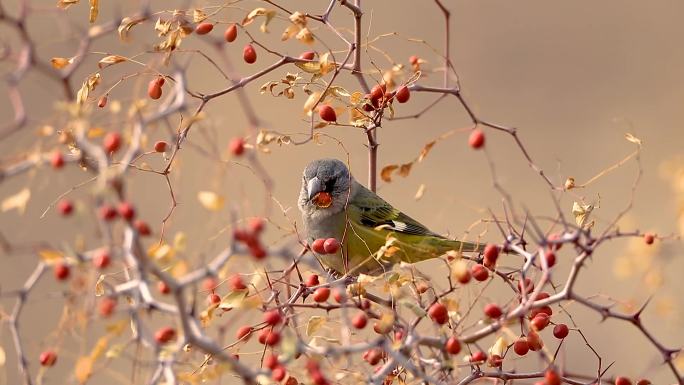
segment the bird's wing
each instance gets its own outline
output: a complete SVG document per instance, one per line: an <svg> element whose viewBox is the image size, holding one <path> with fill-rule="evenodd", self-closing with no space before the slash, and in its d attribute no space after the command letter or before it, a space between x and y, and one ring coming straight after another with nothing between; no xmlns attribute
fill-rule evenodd
<svg viewBox="0 0 684 385"><path fill-rule="evenodd" d="M351 203L350 207L358 212L353 214L358 215L360 224L373 229L380 228L399 233L410 235L429 236L443 238L443 237L431 231L423 225L394 207L376 194L364 188L355 196Z"/></svg>

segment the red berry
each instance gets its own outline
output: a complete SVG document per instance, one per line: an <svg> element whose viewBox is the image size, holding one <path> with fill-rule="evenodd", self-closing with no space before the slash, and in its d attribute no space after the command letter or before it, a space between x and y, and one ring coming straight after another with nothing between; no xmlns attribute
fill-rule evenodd
<svg viewBox="0 0 684 385"><path fill-rule="evenodd" d="M335 110L329 105L323 105L319 107L319 115L322 120L329 122L335 122L337 119Z"/></svg>
<svg viewBox="0 0 684 385"><path fill-rule="evenodd" d="M115 152L120 148L121 144L121 135L117 132L111 132L106 134L103 140L103 146L107 153L111 153Z"/></svg>
<svg viewBox="0 0 684 385"><path fill-rule="evenodd" d="M118 206L118 212L120 216L127 220L131 220L135 215L135 209L133 205L129 202L121 202Z"/></svg>
<svg viewBox="0 0 684 385"><path fill-rule="evenodd" d="M448 312L446 306L438 302L432 304L428 310L428 314L431 319L435 322L439 324L445 324L448 320Z"/></svg>
<svg viewBox="0 0 684 385"><path fill-rule="evenodd" d="M500 356L496 354L489 356L489 365L493 367L501 367L503 362L503 358Z"/></svg>
<svg viewBox="0 0 684 385"><path fill-rule="evenodd" d="M648 233L644 234L644 242L649 245L653 244L655 239L655 235L653 234ZM54 163L53 164L54 166Z"/></svg>
<svg viewBox="0 0 684 385"><path fill-rule="evenodd" d="M73 205L71 201L66 199L60 200L57 206L58 210L61 214L61 215L66 216L70 215L73 211Z"/></svg>
<svg viewBox="0 0 684 385"><path fill-rule="evenodd" d="M99 214L100 218L106 221L110 221L117 217L117 212L115 208L110 205L106 204L103 205L99 207Z"/></svg>
<svg viewBox="0 0 684 385"><path fill-rule="evenodd" d="M487 268L482 265L478 264L472 266L471 271L472 276L478 281L484 281L488 279L489 277L489 273Z"/></svg>
<svg viewBox="0 0 684 385"><path fill-rule="evenodd" d="M279 324L282 320L282 317L279 311L280 310L275 309L265 312L263 316L263 319L266 324L274 326Z"/></svg>
<svg viewBox="0 0 684 385"><path fill-rule="evenodd" d="M319 279L318 275L314 274L313 274L309 276L306 281L305 284L307 287L311 287L319 285Z"/></svg>
<svg viewBox="0 0 684 385"><path fill-rule="evenodd" d="M53 366L56 362L57 358L57 354L53 351L52 350L49 350L42 352L39 357L40 364L45 367L49 367Z"/></svg>
<svg viewBox="0 0 684 385"><path fill-rule="evenodd" d="M569 330L567 325L563 324L558 324L554 327L553 332L553 334L556 338L561 339L565 338L569 334Z"/></svg>
<svg viewBox="0 0 684 385"><path fill-rule="evenodd" d="M409 57L409 62L413 65L414 65L418 64L419 58L418 56L414 55L413 55Z"/></svg>
<svg viewBox="0 0 684 385"><path fill-rule="evenodd" d="M236 24L233 23L225 30L224 35L226 42L232 42L236 40L238 32Z"/></svg>
<svg viewBox="0 0 684 385"><path fill-rule="evenodd" d="M651 382L647 379L641 379L637 381L636 385L651 385Z"/></svg>
<svg viewBox="0 0 684 385"><path fill-rule="evenodd" d="M137 220L134 222L134 226L136 230L139 234L141 236L147 236L151 234L151 230L148 224L145 222L141 220Z"/></svg>
<svg viewBox="0 0 684 385"><path fill-rule="evenodd" d="M554 252L550 249L545 251L544 258L545 256L547 266L550 268L554 266L556 262L556 257Z"/></svg>
<svg viewBox="0 0 684 385"><path fill-rule="evenodd" d="M250 326L241 326L236 332L236 339L238 340L242 340L247 341L251 335L252 331L253 333L253 328Z"/></svg>
<svg viewBox="0 0 684 385"><path fill-rule="evenodd" d="M263 329L261 333L260 338L261 341L261 336L263 336L263 344L268 346L272 346L277 345L280 341L281 337L279 333L276 331L271 330L267 329Z"/></svg>
<svg viewBox="0 0 684 385"><path fill-rule="evenodd" d="M326 287L321 287L317 289L316 289L313 294L313 298L315 302L323 302L327 301L330 295L330 289Z"/></svg>
<svg viewBox="0 0 684 385"><path fill-rule="evenodd" d="M246 63L251 64L255 63L257 59L257 54L254 48L251 44L248 44L244 47L243 52L243 58Z"/></svg>
<svg viewBox="0 0 684 385"><path fill-rule="evenodd" d="M371 100L375 103L381 99L385 94L386 90L386 85L384 84L377 84L371 89L370 96Z"/></svg>
<svg viewBox="0 0 684 385"><path fill-rule="evenodd" d="M61 152L57 151L55 151L51 156L50 160L51 164L54 169L58 169L62 168L65 162L64 163L64 158Z"/></svg>
<svg viewBox="0 0 684 385"><path fill-rule="evenodd" d="M158 86L161 87L165 84L165 79L164 77L160 75L155 80Z"/></svg>
<svg viewBox="0 0 684 385"><path fill-rule="evenodd" d="M254 258L259 259L259 260L264 258L268 255L267 254L266 250L258 243L256 243L254 244L249 245L249 249L250 253Z"/></svg>
<svg viewBox="0 0 684 385"><path fill-rule="evenodd" d="M102 249L98 250L94 257L93 258L93 262L94 266L100 269L104 269L108 267L111 261L111 257L110 256L109 251L106 247Z"/></svg>
<svg viewBox="0 0 684 385"><path fill-rule="evenodd" d="M540 293L536 295L534 300L537 301L539 301L550 297L550 294L546 292L540 292Z"/></svg>
<svg viewBox="0 0 684 385"><path fill-rule="evenodd" d="M535 351L536 351L540 350L543 346L543 342L538 334L534 331L529 331L528 335L527 336L527 340L530 350Z"/></svg>
<svg viewBox="0 0 684 385"><path fill-rule="evenodd" d="M263 366L267 368L272 370L277 367L279 363L278 360L277 356L273 354L269 354L264 357L263 364Z"/></svg>
<svg viewBox="0 0 684 385"><path fill-rule="evenodd" d="M530 322L531 325L535 330L540 331L547 327L548 326L550 321L549 316L543 313L540 313L535 316Z"/></svg>
<svg viewBox="0 0 684 385"><path fill-rule="evenodd" d="M484 257L483 262L485 266L491 269L494 269L499 255L500 249L497 245L491 244L487 244L484 249L483 256Z"/></svg>
<svg viewBox="0 0 684 385"><path fill-rule="evenodd" d="M166 326L168 327L163 327L157 330L155 334L155 340L160 344L164 344L169 342L175 339L176 337L176 332L174 328Z"/></svg>
<svg viewBox="0 0 684 385"><path fill-rule="evenodd" d="M632 385L632 384L631 380L625 377L624 377L619 376L615 378L615 385Z"/></svg>
<svg viewBox="0 0 684 385"><path fill-rule="evenodd" d="M209 294L207 298L207 303L210 305L215 305L220 303L221 301L221 297L218 295L214 293L210 294Z"/></svg>
<svg viewBox="0 0 684 385"><path fill-rule="evenodd" d="M208 22L202 22L197 25L195 31L198 35L203 35L207 34L212 31L214 26L212 23Z"/></svg>
<svg viewBox="0 0 684 385"><path fill-rule="evenodd" d="M551 234L548 238L548 240L551 244L551 248L554 250L558 250L562 247L563 243L557 242L559 243L554 243L561 240L563 235L556 233L555 234Z"/></svg>
<svg viewBox="0 0 684 385"><path fill-rule="evenodd" d="M405 103L409 100L410 96L410 91L408 87L406 86L401 86L397 91L395 95L395 99L400 103Z"/></svg>
<svg viewBox="0 0 684 385"><path fill-rule="evenodd" d="M484 146L485 142L485 138L484 134L481 130L477 129L474 129L470 134L468 142L470 147L474 149L479 149Z"/></svg>
<svg viewBox="0 0 684 385"><path fill-rule="evenodd" d="M213 291L217 288L218 284L218 281L213 277L208 277L204 279L202 283L202 287L203 291L207 291L208 292Z"/></svg>
<svg viewBox="0 0 684 385"><path fill-rule="evenodd" d="M553 369L551 368L546 371L545 376L545 384L550 385L561 385L562 381L560 375Z"/></svg>
<svg viewBox="0 0 684 385"><path fill-rule="evenodd" d="M366 299L362 299L359 303L359 305L358 307L363 310L367 310L370 309L371 305L370 301Z"/></svg>
<svg viewBox="0 0 684 385"><path fill-rule="evenodd" d="M104 318L111 316L117 304L117 302L114 298L106 297L100 301L99 306L99 311L100 315Z"/></svg>
<svg viewBox="0 0 684 385"><path fill-rule="evenodd" d="M498 305L493 303L490 303L485 306L484 310L485 316L486 314L489 318L496 319L502 316L503 313L501 309Z"/></svg>
<svg viewBox="0 0 684 385"><path fill-rule="evenodd" d="M170 293L171 289L170 288L165 282L161 281L160 280L157 284L157 290L162 294L166 294Z"/></svg>
<svg viewBox="0 0 684 385"><path fill-rule="evenodd" d="M325 247L324 249L324 244L326 240L322 238L320 238L314 240L311 245L311 248L315 253L320 254L326 254Z"/></svg>
<svg viewBox="0 0 684 385"><path fill-rule="evenodd" d="M231 290L235 291L242 290L246 289L247 288L243 281L241 276L237 274L235 274L230 277L229 283Z"/></svg>
<svg viewBox="0 0 684 385"><path fill-rule="evenodd" d="M365 313L361 312L355 315L352 319L352 325L357 329L363 329L367 324L367 317Z"/></svg>
<svg viewBox="0 0 684 385"><path fill-rule="evenodd" d="M341 303L345 303L347 299L346 291L338 289L334 289L336 290L333 290L333 297L335 300L337 302L341 304Z"/></svg>
<svg viewBox="0 0 684 385"><path fill-rule="evenodd" d="M527 354L529 350L529 345L526 338L522 337L515 341L513 348L516 354L520 356L523 356Z"/></svg>
<svg viewBox="0 0 684 385"><path fill-rule="evenodd" d="M534 285L533 281L529 278L525 278L524 281L519 281L518 284L518 289L522 294L523 290L526 294L528 294L532 293L534 289Z"/></svg>
<svg viewBox="0 0 684 385"><path fill-rule="evenodd" d="M445 351L450 354L454 355L458 354L461 350L461 345L459 339L454 336L450 336L447 340L445 344Z"/></svg>
<svg viewBox="0 0 684 385"><path fill-rule="evenodd" d="M286 374L286 370L284 366L281 365L273 369L271 377L272 377L272 379L278 382L282 381L285 378Z"/></svg>
<svg viewBox="0 0 684 385"><path fill-rule="evenodd" d="M263 231L265 224L264 220L262 218L254 217L256 218L251 218L248 225L249 230L254 234L259 234Z"/></svg>
<svg viewBox="0 0 684 385"><path fill-rule="evenodd" d="M477 351L471 355L470 360L471 363L484 362L487 358L486 354L485 353L481 351Z"/></svg>
<svg viewBox="0 0 684 385"><path fill-rule="evenodd" d="M329 238L324 241L323 247L326 254L336 254L340 247L340 244L338 240L334 238Z"/></svg>
<svg viewBox="0 0 684 385"><path fill-rule="evenodd" d="M164 141L157 141L154 145L154 150L157 152L161 152L159 153L165 152L168 146L168 143Z"/></svg>
<svg viewBox="0 0 684 385"><path fill-rule="evenodd" d="M103 95L98 101L98 106L99 108L103 108L106 106L108 99L106 95Z"/></svg>
<svg viewBox="0 0 684 385"><path fill-rule="evenodd" d="M299 59L308 60L313 60L315 56L315 52L311 51L307 51L300 54Z"/></svg>
<svg viewBox="0 0 684 385"><path fill-rule="evenodd" d="M243 138L234 138L230 141L229 146L229 151L235 156L240 156L244 153L245 147L245 142Z"/></svg>
<svg viewBox="0 0 684 385"><path fill-rule="evenodd" d="M66 264L62 262L58 262L54 267L54 275L56 279L62 281L68 279L70 275L70 267Z"/></svg>
<svg viewBox="0 0 684 385"><path fill-rule="evenodd" d="M162 88L159 81L158 82L159 77L158 79L154 79L149 82L148 85L148 96L152 99L154 100L158 100L162 95Z"/></svg>

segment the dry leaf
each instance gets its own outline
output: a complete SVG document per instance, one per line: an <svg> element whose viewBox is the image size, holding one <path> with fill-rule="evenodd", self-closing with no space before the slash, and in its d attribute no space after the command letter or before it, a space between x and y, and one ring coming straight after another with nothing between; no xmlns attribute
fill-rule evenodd
<svg viewBox="0 0 684 385"><path fill-rule="evenodd" d="M82 105L86 102L90 92L94 90L100 82L101 78L100 73L95 73L94 75L90 75L83 83L77 94L77 104Z"/></svg>
<svg viewBox="0 0 684 385"><path fill-rule="evenodd" d="M25 188L17 193L4 199L1 204L1 208L2 212L6 212L13 209L17 209L21 215L25 213L26 207L31 196L31 192L29 188Z"/></svg>
<svg viewBox="0 0 684 385"><path fill-rule="evenodd" d="M383 168L380 175L382 180L388 183L392 181L392 180L391 176L394 171L400 167L397 165L388 165Z"/></svg>
<svg viewBox="0 0 684 385"><path fill-rule="evenodd" d="M52 68L61 69L68 65L73 63L74 58L72 58L53 57L51 60L51 65L54 67Z"/></svg>
<svg viewBox="0 0 684 385"><path fill-rule="evenodd" d="M314 334L326 323L326 319L320 316L313 316L311 317L310 317L307 323L306 331L306 335L308 336L312 336Z"/></svg>
<svg viewBox="0 0 684 385"><path fill-rule="evenodd" d="M576 220L577 225L580 227L584 227L585 225L589 225L587 221L590 215L594 208L594 205L584 205L574 201L573 205L572 212Z"/></svg>
<svg viewBox="0 0 684 385"><path fill-rule="evenodd" d="M223 298L218 307L219 308L225 310L229 310L243 306L243 304L249 292L248 290L237 290L233 291Z"/></svg>
<svg viewBox="0 0 684 385"><path fill-rule="evenodd" d="M99 0L90 0L89 19L89 23L94 23L96 20L99 13Z"/></svg>
<svg viewBox="0 0 684 385"><path fill-rule="evenodd" d="M75 376L77 380L80 384L84 384L88 380L92 373L93 362L91 358L87 356L83 356L78 358L75 368Z"/></svg>
<svg viewBox="0 0 684 385"><path fill-rule="evenodd" d="M110 55L101 59L98 63L98 67L101 69L109 66L115 64L126 61L128 59L124 57L117 55Z"/></svg>
<svg viewBox="0 0 684 385"><path fill-rule="evenodd" d="M6 359L6 354L3 348L0 345L0 367L2 367L5 365Z"/></svg>
<svg viewBox="0 0 684 385"><path fill-rule="evenodd" d="M102 274L98 277L98 279L95 285L95 297L99 297L105 294L104 284L103 284L106 277L106 275Z"/></svg>
<svg viewBox="0 0 684 385"><path fill-rule="evenodd" d="M640 146L642 145L642 140L634 136L630 133L626 133L625 136L626 140L627 140Z"/></svg>
<svg viewBox="0 0 684 385"><path fill-rule="evenodd" d="M251 23L258 17L263 16L265 17L265 21L261 24L260 29L261 32L268 33L267 26L275 16L276 12L272 10L269 10L265 8L256 8L249 13L242 21L242 25L245 26Z"/></svg>
<svg viewBox="0 0 684 385"><path fill-rule="evenodd" d="M218 194L214 192L208 191L200 191L197 195L198 199L204 208L211 211L217 211L221 210L224 206L225 202L225 198Z"/></svg>
<svg viewBox="0 0 684 385"><path fill-rule="evenodd" d="M204 11L200 9L195 8L194 10L193 8L193 22L198 23L204 21L208 17Z"/></svg>
<svg viewBox="0 0 684 385"><path fill-rule="evenodd" d="M575 183L575 179L572 177L568 177L565 182L564 187L566 190L570 190L576 187Z"/></svg>
<svg viewBox="0 0 684 385"><path fill-rule="evenodd" d="M57 250L45 249L37 251L39 255L44 261L49 262L60 259L63 259L64 256L63 253Z"/></svg>
<svg viewBox="0 0 684 385"><path fill-rule="evenodd" d="M62 9L66 9L70 6L78 3L81 0L58 0L57 4L57 8L58 7Z"/></svg>
<svg viewBox="0 0 684 385"><path fill-rule="evenodd" d="M508 345L507 341L506 340L503 336L500 336L496 341L492 347L490 347L489 352L488 350L490 356L493 355L497 355L501 357L503 357Z"/></svg>
<svg viewBox="0 0 684 385"><path fill-rule="evenodd" d="M414 197L415 200L419 200L423 197L425 190L426 186L425 184L421 184L418 189Z"/></svg>
<svg viewBox="0 0 684 385"><path fill-rule="evenodd" d="M124 17L121 22L118 28L118 33L121 40L125 41L129 38L129 34L132 27L142 22L146 19L142 18L138 18L134 19L130 17Z"/></svg>

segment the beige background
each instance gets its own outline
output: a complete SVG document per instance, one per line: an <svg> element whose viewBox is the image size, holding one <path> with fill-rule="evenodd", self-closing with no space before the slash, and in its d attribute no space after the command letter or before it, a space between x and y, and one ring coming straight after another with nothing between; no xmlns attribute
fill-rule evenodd
<svg viewBox="0 0 684 385"><path fill-rule="evenodd" d="M682 155L683 85L684 52L681 48L683 4L677 1L480 1L445 1L452 12L452 51L465 95L482 118L516 127L533 158L558 183L573 175L580 183L629 154L635 147L622 137L627 131L644 140L642 163L644 173L625 230L636 228L667 234L677 231L677 198L670 184L657 171L663 162ZM263 186L248 169L229 163L219 163L195 150L199 146L228 159L227 142L248 129L236 97L232 93L211 102L206 110L208 119L194 128L172 179L180 202L167 234L182 230L188 234L188 257L197 262L225 246L226 234L215 235L228 224L228 210L214 215L201 208L195 196L198 190L222 191L230 207L239 207L242 215L262 214ZM410 176L379 185L379 194L437 232L460 235L469 225L486 216L488 207L501 214L501 197L493 188L485 154L469 150L465 132L438 143L423 163L415 166ZM30 184L33 195L25 215L11 211L0 216L0 232L14 244L45 241L57 247L74 240L77 232L86 236L89 248L97 245L93 220L85 209L90 186L72 194L83 206L79 216L64 221L52 212L38 219L48 203L88 175L72 167L57 174L46 168L5 181L0 186L2 199ZM442 18L432 1L363 1L368 37L395 31L400 34L376 44L405 66L411 54L426 58L428 69L441 66L428 46L405 40L409 37L422 39L441 49L443 42ZM607 363L616 362L609 374L647 375L659 384L673 382L669 371L659 366L656 351L633 329L614 321L601 322L597 315L570 304L575 319ZM446 131L468 125L467 117L456 101L449 98L420 119L387 122L380 132L380 166L414 159L424 143ZM487 130L487 149L502 185L521 206L539 215L554 215L554 205L546 185L530 169L508 135ZM651 261L664 269L664 283L643 319L661 341L672 348L684 344L681 314L682 243L670 242ZM37 128L48 123L59 129L64 120L54 103L63 97L59 85L34 71L21 84L32 124L0 144L0 153L9 161L31 149L54 147L55 137L36 139ZM299 220L295 204L302 169L309 160L325 156L346 157L340 147L328 138L322 145L271 147L272 154L258 156L275 182L273 196L287 208L289 219ZM642 270L622 279L613 274L617 258L626 254L628 241L612 242L596 254L581 277L580 290L587 295L602 294L640 304L649 295ZM78 49L71 27L86 28L86 3L62 12L53 12L53 0L35 2L40 10L29 22L41 60L72 55ZM294 101L258 94L260 85L297 69L288 66L245 88L265 128L295 135L309 130L301 108L306 96L299 89ZM600 229L627 204L636 169L633 160L579 193L592 203L600 197L600 207L594 214ZM28 307L23 325L29 355L34 358L53 336L44 337L56 326L62 301L46 281ZM128 188L144 217L157 229L171 202L163 178L135 172ZM0 282L3 290L16 288L24 280L38 257L32 252L0 256ZM365 183L366 153L363 134L349 127L326 128L324 132L342 140L350 153L353 173ZM149 23L134 28L134 43L121 44L115 35L98 41L91 50L132 55L148 48L156 38ZM189 81L194 91L211 92L226 87L223 79L197 55L190 62ZM596 361L578 339L571 339L562 355L569 370L594 373ZM275 19L266 38L257 31L258 24L249 27L262 42L294 55L304 49L298 42L278 43L286 22ZM239 62L244 36L228 49L240 72L246 75L277 59L260 50L257 64L250 67ZM16 368L7 328L0 330L0 344L8 353L8 361L0 376L0 383L16 384ZM148 77L134 79L113 94L127 107L132 94L142 98ZM129 14L137 2L102 2L100 22L116 13ZM413 94L410 103L397 107L398 115L414 114L431 101L434 96ZM259 3L243 3L220 14L219 21L236 21ZM106 84L140 67L121 65L103 73ZM323 11L326 1L282 2L291 9L306 6L314 13ZM348 11L336 9L331 22L342 29L352 27ZM94 125L117 129L119 122L100 111L93 116ZM561 283L573 255L564 249L555 278ZM96 54L76 73L73 89L96 65ZM12 115L5 92L0 92L0 115L5 123ZM182 49L211 49L193 35L184 41ZM1 39L16 48L17 35L0 23ZM164 127L149 127L150 142L164 137ZM323 29L314 32L338 49L342 47ZM574 197L566 196L560 201L565 214L569 216ZM442 74L431 74L420 82L439 86ZM357 84L345 73L340 83L354 91ZM413 196L421 183L427 185L423 199L416 201ZM154 1L152 9L173 9L168 1ZM383 69L389 66L376 51L370 55ZM271 227L270 235L274 241L286 232ZM288 221L276 214L272 220L287 228ZM4 74L13 67L2 61L0 68ZM2 308L8 312L12 301L2 300ZM91 346L93 341L79 341L75 346ZM5 6L13 13L14 0ZM669 303L673 309L661 315ZM427 264L426 271L440 266ZM181 63L191 56L183 53ZM153 60L149 54L139 60ZM54 377L47 383L61 383ZM103 384L113 380L103 376Z"/></svg>

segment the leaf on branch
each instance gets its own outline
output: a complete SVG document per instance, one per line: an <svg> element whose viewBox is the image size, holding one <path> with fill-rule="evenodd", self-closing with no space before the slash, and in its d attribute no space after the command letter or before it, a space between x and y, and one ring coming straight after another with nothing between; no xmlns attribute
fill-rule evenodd
<svg viewBox="0 0 684 385"><path fill-rule="evenodd" d="M249 292L248 290L235 290L230 293L222 299L218 307L219 308L227 311L232 309L242 307Z"/></svg>
<svg viewBox="0 0 684 385"><path fill-rule="evenodd" d="M383 168L381 172L381 177L384 181L388 183L392 181L391 175L394 171L398 169L398 174L403 177L405 177L409 175L412 168L415 163L419 163L423 161L437 142L446 138L450 136L455 131L451 131L441 135L441 136L436 139L429 142L425 144L421 150L419 155L415 159L410 162L399 165L389 165Z"/></svg>
<svg viewBox="0 0 684 385"><path fill-rule="evenodd" d="M307 28L302 28L296 35L296 39L306 44L311 45L315 43L315 40L311 31Z"/></svg>
<svg viewBox="0 0 684 385"><path fill-rule="evenodd" d="M0 206L2 212L6 212L13 209L17 209L22 216L25 211L31 196L31 192L29 188L25 188L18 192L8 197L3 200Z"/></svg>
<svg viewBox="0 0 684 385"><path fill-rule="evenodd" d="M99 0L90 0L89 19L89 23L94 23L96 20L99 13Z"/></svg>
<svg viewBox="0 0 684 385"><path fill-rule="evenodd" d="M301 69L308 73L316 74L320 74L321 70L321 63L319 62L296 62L295 65Z"/></svg>
<svg viewBox="0 0 684 385"><path fill-rule="evenodd" d="M309 96L305 102L304 105L303 109L307 116L311 116L312 112L312 111L314 107L321 97L321 93L319 92L314 92L309 95Z"/></svg>
<svg viewBox="0 0 684 385"><path fill-rule="evenodd" d="M73 63L74 57L68 58L57 57L53 57L51 60L51 65L56 69L60 69L64 68L68 65Z"/></svg>
<svg viewBox="0 0 684 385"><path fill-rule="evenodd" d="M95 73L94 75L90 75L83 83L77 94L77 105L82 106L86 102L91 91L95 89L100 82L101 78L100 73Z"/></svg>
<svg viewBox="0 0 684 385"><path fill-rule="evenodd" d="M101 274L98 278L98 279L95 285L95 297L99 297L105 294L104 281L106 277L106 275L105 274Z"/></svg>
<svg viewBox="0 0 684 385"><path fill-rule="evenodd" d="M575 180L576 179L572 177L568 177L565 182L564 185L565 190L570 190L576 187Z"/></svg>
<svg viewBox="0 0 684 385"><path fill-rule="evenodd" d="M253 22L256 18L261 16L265 17L265 21L260 25L260 31L264 33L268 33L267 26L276 15L276 11L272 10L269 10L265 8L257 8L249 12L247 16L243 19L242 24L244 26L248 25Z"/></svg>
<svg viewBox="0 0 684 385"><path fill-rule="evenodd" d="M83 356L78 358L75 368L75 376L77 380L80 384L84 384L90 377L92 373L93 364L93 360L88 356Z"/></svg>
<svg viewBox="0 0 684 385"><path fill-rule="evenodd" d="M267 130L261 129L257 135L256 142L257 149L265 153L270 153L270 148L266 147L272 143L277 143L279 146L291 144L291 138L290 136L278 134Z"/></svg>
<svg viewBox="0 0 684 385"><path fill-rule="evenodd" d="M201 191L196 195L199 201L205 209L212 211L220 211L224 207L225 201L224 197L214 192L210 191Z"/></svg>
<svg viewBox="0 0 684 385"><path fill-rule="evenodd" d="M399 168L399 165L398 165L392 164L394 165L388 165L384 167L383 168L380 175L382 180L388 183L392 182L392 173Z"/></svg>
<svg viewBox="0 0 684 385"><path fill-rule="evenodd" d="M193 22L198 23L204 21L208 17L206 13L203 10L196 8L194 9L193 10Z"/></svg>
<svg viewBox="0 0 684 385"><path fill-rule="evenodd" d="M306 335L310 337L314 334L326 323L326 319L320 316L311 316L308 321L307 324L306 331Z"/></svg>
<svg viewBox="0 0 684 385"><path fill-rule="evenodd" d="M593 220L591 223L587 223L590 215L594 208L594 205L586 205L576 202L573 203L572 214L574 215L577 225L582 228L588 228L593 226Z"/></svg>
<svg viewBox="0 0 684 385"><path fill-rule="evenodd" d="M101 69L121 62L127 61L127 58L117 55L110 55L101 59L98 63L98 67Z"/></svg>
<svg viewBox="0 0 684 385"><path fill-rule="evenodd" d="M114 359L119 357L123 351L123 350L125 346L124 344L114 344L116 345L112 345L110 349L105 353L105 357L108 359Z"/></svg>
<svg viewBox="0 0 684 385"><path fill-rule="evenodd" d="M494 355L498 355L499 357L503 357L508 345L508 344L504 336L500 336L493 345L489 348L488 352L490 356Z"/></svg>
<svg viewBox="0 0 684 385"><path fill-rule="evenodd" d="M145 18L138 18L124 17L121 22L118 28L118 33L121 41L128 41L130 31L132 27L145 21Z"/></svg>
<svg viewBox="0 0 684 385"><path fill-rule="evenodd" d="M172 259L175 254L175 250L169 245L165 243L161 244L155 243L147 249L148 256L160 261L168 261Z"/></svg>

